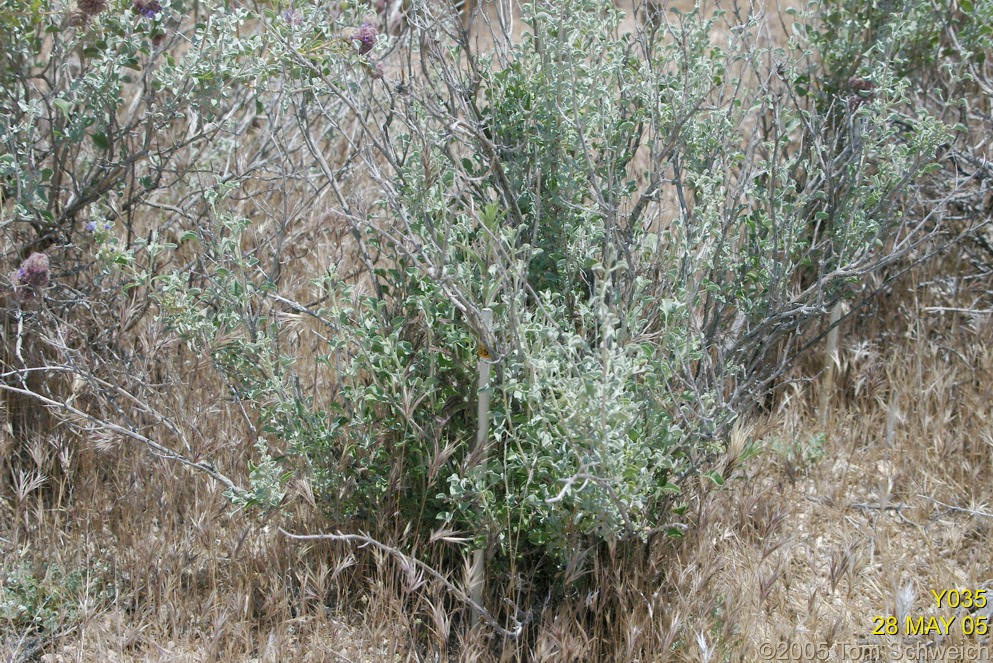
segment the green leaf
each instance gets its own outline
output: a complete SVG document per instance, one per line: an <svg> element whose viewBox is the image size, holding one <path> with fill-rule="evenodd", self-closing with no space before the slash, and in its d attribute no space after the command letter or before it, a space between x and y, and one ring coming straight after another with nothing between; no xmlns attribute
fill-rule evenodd
<svg viewBox="0 0 993 663"><path fill-rule="evenodd" d="M65 118L69 120L69 115L72 105L69 101L61 98L57 98L53 101L53 105L61 111Z"/></svg>
<svg viewBox="0 0 993 663"><path fill-rule="evenodd" d="M715 470L704 474L702 475L710 480L719 487L724 485L725 480L720 473Z"/></svg>

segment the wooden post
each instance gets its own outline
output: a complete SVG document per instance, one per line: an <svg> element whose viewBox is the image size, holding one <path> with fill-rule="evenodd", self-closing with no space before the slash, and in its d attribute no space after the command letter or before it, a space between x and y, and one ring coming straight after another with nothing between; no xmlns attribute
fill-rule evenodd
<svg viewBox="0 0 993 663"><path fill-rule="evenodd" d="M488 457L487 441L488 435L488 424L491 394L490 390L491 356L481 341L478 350L477 433L476 440L472 455L479 454L479 464L481 472L485 474ZM470 597L476 605L482 606L485 583L485 574L486 552L485 547L473 552L472 564L470 568L469 589ZM482 310L482 320L485 333L491 332L494 312L489 307ZM472 625L478 624L479 614L474 610L472 614Z"/></svg>
<svg viewBox="0 0 993 663"><path fill-rule="evenodd" d="M835 387L835 378L839 337L838 326L834 326L828 333L826 341L825 356L825 366L820 386L819 424L822 431L827 433L828 415ZM835 325L841 319L843 303L839 300L832 309L829 320L829 325Z"/></svg>

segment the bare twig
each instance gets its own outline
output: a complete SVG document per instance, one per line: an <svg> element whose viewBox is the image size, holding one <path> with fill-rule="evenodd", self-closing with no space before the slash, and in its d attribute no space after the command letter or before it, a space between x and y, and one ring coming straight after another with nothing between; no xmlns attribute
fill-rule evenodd
<svg viewBox="0 0 993 663"><path fill-rule="evenodd" d="M30 390L16 387L0 382L0 389L30 397L35 399L47 406L70 413L89 421L99 428L133 439L147 446L152 452L161 457L169 460L173 460L193 469L206 473L229 489L237 488L236 484L209 464L194 461L152 440L141 433L95 417L67 403L52 399Z"/></svg>
<svg viewBox="0 0 993 663"><path fill-rule="evenodd" d="M976 516L987 518L993 518L993 514L986 512L948 504L940 501L932 497L922 494L918 494L918 496L948 509Z"/></svg>

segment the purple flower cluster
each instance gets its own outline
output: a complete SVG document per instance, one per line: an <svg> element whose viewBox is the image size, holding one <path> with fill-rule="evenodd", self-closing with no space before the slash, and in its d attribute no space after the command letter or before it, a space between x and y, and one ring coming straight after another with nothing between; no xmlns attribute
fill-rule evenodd
<svg viewBox="0 0 993 663"><path fill-rule="evenodd" d="M293 27L297 27L301 25L303 21L303 15L298 9L287 9L282 13L282 17L286 23Z"/></svg>
<svg viewBox="0 0 993 663"><path fill-rule="evenodd" d="M96 233L100 227L95 220L90 220L85 226L86 232L91 233ZM109 221L105 221L102 225L102 229L105 231L109 231L112 227L112 225Z"/></svg>
<svg viewBox="0 0 993 663"><path fill-rule="evenodd" d="M364 22L359 29L352 35L351 39L359 42L359 53L363 55L369 53L375 45L378 33L376 27L369 22Z"/></svg>
<svg viewBox="0 0 993 663"><path fill-rule="evenodd" d="M17 271L11 273L10 278L17 299L23 302L32 299L35 295L34 290L48 285L50 280L50 269L49 258L43 253L34 252L23 261Z"/></svg>
<svg viewBox="0 0 993 663"><path fill-rule="evenodd" d="M152 19L156 18L158 14L162 12L163 8L159 0L132 0L132 7L135 12L147 18Z"/></svg>

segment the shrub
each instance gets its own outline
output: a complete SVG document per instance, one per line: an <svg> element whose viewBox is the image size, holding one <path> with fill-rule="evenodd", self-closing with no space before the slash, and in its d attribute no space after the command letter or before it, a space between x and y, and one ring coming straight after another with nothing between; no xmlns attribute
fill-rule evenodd
<svg viewBox="0 0 993 663"><path fill-rule="evenodd" d="M495 542L509 560L565 562L598 540L642 539L674 529L686 482L705 471L737 415L761 401L802 349L802 333L859 290L861 279L915 252L936 230L933 216L907 217L904 196L950 138L947 126L912 103L913 89L894 61L869 58L843 95L811 84L823 65L808 50L827 34L801 32L789 49L764 50L758 46L759 20L749 17L715 44L717 21L694 14L646 23L638 34L619 34L619 12L602 3L576 1L555 15L525 6L526 31L519 42L501 41L491 53L474 53L430 5L415 5L408 39L446 47L407 50L406 71L420 70L417 82L395 88L373 81L340 86L331 63L302 50L286 52L307 88L295 93L305 144L347 222L364 280L342 279L334 268L316 282L315 307L271 295L272 285L246 275L238 284L178 301L176 330L209 310L207 328L243 336L219 365L233 385L266 366L236 394L259 407L262 432L305 463L335 521L395 517L420 529L440 519L446 528L474 532L480 545ZM322 358L333 370L328 395L304 395L293 388L292 360L280 353L277 317L249 318L252 298L285 304L313 319L327 345ZM380 120L361 123L344 161L364 164L363 176L333 171L309 126L325 127L317 136L347 132L352 116L340 109L368 109ZM477 357L489 358L494 371L484 448L475 446ZM238 252L238 239L207 245L211 262L222 265ZM354 210L361 195L342 191L364 185L363 214ZM897 42L908 33L894 28L886 38ZM234 309L234 328L219 320ZM167 290L188 292L175 279ZM266 486L278 485L274 466Z"/></svg>
<svg viewBox="0 0 993 663"><path fill-rule="evenodd" d="M715 44L716 20L693 14L647 24L638 35L619 34L619 13L604 3L575 1L554 14L526 5L522 39L480 55L445 35L451 24L416 4L411 39L451 46L422 55L420 83L398 95L377 85L349 93L325 86L355 107L389 108L383 132L366 126L361 150L381 197L362 223L368 243L379 248L392 268L369 270L383 295L347 313L360 335L370 335L343 378L346 413L333 448L366 457L393 458L377 476L408 476L407 469L445 457L448 478L435 503L423 492L415 513L495 538L509 556L566 558L598 539L640 537L671 530L672 510L689 478L703 471L738 413L754 404L796 356L797 332L818 321L867 274L907 253L934 228L901 215L899 195L924 171L950 133L926 111L909 109L908 82L882 61L869 72L874 87L856 104L822 102L828 90L799 94L797 80L810 81L814 66L802 40L791 50L764 51L756 46L757 19L746 20ZM474 449L471 398L443 431L414 424L457 394L473 393L473 340L495 363L488 455ZM452 339L448 350L459 370L443 373L422 359L438 353L437 339ZM493 310L493 330L483 324L485 309ZM364 412L374 402L378 426ZM378 474L363 464L364 482Z"/></svg>

